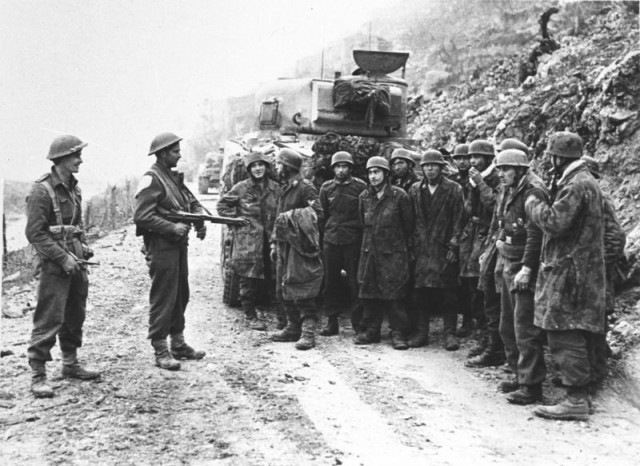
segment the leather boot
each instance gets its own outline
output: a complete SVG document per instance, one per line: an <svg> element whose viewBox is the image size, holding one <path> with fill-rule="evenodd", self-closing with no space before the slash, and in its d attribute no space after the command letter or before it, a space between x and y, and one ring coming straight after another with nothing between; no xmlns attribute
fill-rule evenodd
<svg viewBox="0 0 640 466"><path fill-rule="evenodd" d="M534 409L533 413L537 416L554 420L571 420L586 421L589 417L588 392L587 387L567 387L567 398L560 403L552 406L539 406Z"/></svg>
<svg viewBox="0 0 640 466"><path fill-rule="evenodd" d="M535 384L533 385L523 385L516 391L507 396L507 401L510 403L520 405L526 405L533 404L537 402L542 401L542 388L541 384Z"/></svg>
<svg viewBox="0 0 640 466"><path fill-rule="evenodd" d="M460 346L458 337L454 334L447 334L445 337L444 345L443 345L446 350L449 351L454 351L458 350Z"/></svg>
<svg viewBox="0 0 640 466"><path fill-rule="evenodd" d="M467 358L473 358L482 354L485 350L487 346L489 341L489 337L486 331L480 330L481 333L478 338L470 349L467 355Z"/></svg>
<svg viewBox="0 0 640 466"><path fill-rule="evenodd" d="M315 347L315 338L316 324L317 322L315 318L305 318L302 323L302 330L300 339L295 344L296 349L301 350L308 350Z"/></svg>
<svg viewBox="0 0 640 466"><path fill-rule="evenodd" d="M177 360L199 360L203 358L207 354L203 351L196 350L186 343L184 337L183 333L179 333L171 335L171 355Z"/></svg>
<svg viewBox="0 0 640 466"><path fill-rule="evenodd" d="M45 361L30 359L29 364L32 370L31 391L36 398L49 398L54 396L53 388L47 383Z"/></svg>
<svg viewBox="0 0 640 466"><path fill-rule="evenodd" d="M357 334L354 339L354 343L357 345L365 345L375 343L380 343L380 328L374 327L372 328L368 328L364 331Z"/></svg>
<svg viewBox="0 0 640 466"><path fill-rule="evenodd" d="M248 317L250 318L245 317L245 325L249 328L253 330L262 331L266 331L267 327L265 323L256 316L252 316L254 317Z"/></svg>
<svg viewBox="0 0 640 466"><path fill-rule="evenodd" d="M169 351L166 339L159 340L152 340L152 345L155 351L156 365L157 366L163 369L174 371L179 370L181 366L179 362L174 359Z"/></svg>
<svg viewBox="0 0 640 466"><path fill-rule="evenodd" d="M65 350L62 353L62 359L63 363L62 370L62 376L66 378L74 378L82 380L90 380L99 378L102 374L97 371L93 371L85 368L80 365L77 359L77 349Z"/></svg>
<svg viewBox="0 0 640 466"><path fill-rule="evenodd" d="M415 333L407 342L408 346L412 348L416 348L428 345L429 325L429 320L421 313L418 318L417 328Z"/></svg>
<svg viewBox="0 0 640 466"><path fill-rule="evenodd" d="M477 368L503 365L506 359L504 352L504 347L498 332L492 332L489 337L489 343L484 352L480 355L474 358L467 360L465 364L466 367L475 367Z"/></svg>
<svg viewBox="0 0 640 466"><path fill-rule="evenodd" d="M396 330L392 331L391 340L392 348L396 350L404 350L408 349L408 345L405 337L402 331Z"/></svg>
<svg viewBox="0 0 640 466"><path fill-rule="evenodd" d="M473 327L473 319L469 316L465 315L464 317L463 315L463 321L461 327L457 330L456 335L461 338L467 337L472 333Z"/></svg>
<svg viewBox="0 0 640 466"><path fill-rule="evenodd" d="M498 385L498 390L503 393L510 393L514 392L520 388L520 386L515 376L511 376L506 380L501 381Z"/></svg>
<svg viewBox="0 0 640 466"><path fill-rule="evenodd" d="M332 315L328 317L326 325L320 330L319 334L322 336L330 336L337 335L339 332L338 316Z"/></svg>
<svg viewBox="0 0 640 466"><path fill-rule="evenodd" d="M295 342L300 338L301 334L301 327L300 318L298 314L292 311L287 313L287 324L281 331L270 334L270 339L275 342Z"/></svg>

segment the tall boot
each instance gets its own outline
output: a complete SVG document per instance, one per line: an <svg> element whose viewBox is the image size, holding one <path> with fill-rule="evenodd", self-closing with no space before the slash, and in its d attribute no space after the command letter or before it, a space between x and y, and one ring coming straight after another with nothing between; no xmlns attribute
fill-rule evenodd
<svg viewBox="0 0 640 466"><path fill-rule="evenodd" d="M504 352L504 346L498 332L492 331L489 337L489 344L483 353L476 357L466 361L465 366L468 367L475 367L479 368L481 367L498 366L503 365L506 359Z"/></svg>
<svg viewBox="0 0 640 466"><path fill-rule="evenodd" d="M54 396L53 388L47 383L45 361L32 359L29 359L29 364L31 368L32 372L31 391L36 398L49 398Z"/></svg>
<svg viewBox="0 0 640 466"><path fill-rule="evenodd" d="M175 371L175 370L179 370L181 366L179 362L174 359L169 351L166 339L159 339L157 340L152 340L151 343L155 351L156 365L157 366L163 369Z"/></svg>
<svg viewBox="0 0 640 466"><path fill-rule="evenodd" d="M203 351L196 350L186 343L184 338L184 334L182 333L172 334L171 337L171 355L177 360L199 360L203 358L207 354Z"/></svg>
<svg viewBox="0 0 640 466"><path fill-rule="evenodd" d="M409 347L414 348L420 347L428 345L429 325L429 321L427 317L422 312L418 311L419 313L417 327L416 331L413 336L409 339L407 343Z"/></svg>
<svg viewBox="0 0 640 466"><path fill-rule="evenodd" d="M391 340L392 348L396 350L404 350L408 349L407 342L403 332L398 330L393 330L392 333Z"/></svg>
<svg viewBox="0 0 640 466"><path fill-rule="evenodd" d="M353 340L356 345L365 345L375 343L380 343L380 327L369 327L364 331L357 333Z"/></svg>
<svg viewBox="0 0 640 466"><path fill-rule="evenodd" d="M286 309L287 320L287 324L281 331L270 334L270 340L277 342L295 342L300 338L301 332L301 325L299 312L294 308L290 309Z"/></svg>
<svg viewBox="0 0 640 466"><path fill-rule="evenodd" d="M554 420L570 420L587 421L590 413L588 397L588 386L583 386L579 387L567 387L567 398L554 406L539 406L534 409L533 413L537 416Z"/></svg>
<svg viewBox="0 0 640 466"><path fill-rule="evenodd" d="M308 350L315 347L315 338L316 324L317 322L315 318L308 317L303 320L302 325L302 330L300 338L295 345L296 349L301 350Z"/></svg>
<svg viewBox="0 0 640 466"><path fill-rule="evenodd" d="M328 317L326 325L320 330L319 334L322 336L331 336L339 334L339 330L338 315L330 315ZM303 330L304 332L304 327Z"/></svg>
<svg viewBox="0 0 640 466"><path fill-rule="evenodd" d="M85 368L80 365L77 359L77 349L62 350L62 359L63 363L62 372L62 376L66 378L75 378L83 380L90 380L99 378L102 374L97 371L93 371Z"/></svg>
<svg viewBox="0 0 640 466"><path fill-rule="evenodd" d="M467 355L468 359L476 357L480 355L484 352L488 345L489 341L489 335L487 331L483 330L479 330L480 334L474 344L470 349Z"/></svg>

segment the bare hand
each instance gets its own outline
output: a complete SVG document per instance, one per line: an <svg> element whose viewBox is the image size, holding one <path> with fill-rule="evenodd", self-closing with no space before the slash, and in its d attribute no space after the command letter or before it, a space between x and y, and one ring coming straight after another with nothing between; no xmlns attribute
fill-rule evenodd
<svg viewBox="0 0 640 466"><path fill-rule="evenodd" d="M514 278L514 285L517 290L523 291L528 289L531 277L531 270L528 266L523 266L519 272L518 272Z"/></svg>
<svg viewBox="0 0 640 466"><path fill-rule="evenodd" d="M181 223L183 222L179 222L175 224L174 225L174 233L177 237L181 239L185 238L188 234L191 228L189 224Z"/></svg>
<svg viewBox="0 0 640 466"><path fill-rule="evenodd" d="M62 265L62 268L65 273L65 274L70 275L74 274L80 271L81 270L80 266L74 257L68 254L65 260Z"/></svg>
<svg viewBox="0 0 640 466"><path fill-rule="evenodd" d="M477 186L483 181L482 178L481 172L474 167L469 168L469 178L471 178L476 185Z"/></svg>
<svg viewBox="0 0 640 466"><path fill-rule="evenodd" d="M275 263L277 260L277 246L274 242L272 245L271 243L270 254L271 261Z"/></svg>
<svg viewBox="0 0 640 466"><path fill-rule="evenodd" d="M207 228L204 224L196 228L196 237L201 240L203 240L206 236Z"/></svg>
<svg viewBox="0 0 640 466"><path fill-rule="evenodd" d="M501 240L497 240L496 243L496 247L498 251L502 252L504 248L505 242Z"/></svg>

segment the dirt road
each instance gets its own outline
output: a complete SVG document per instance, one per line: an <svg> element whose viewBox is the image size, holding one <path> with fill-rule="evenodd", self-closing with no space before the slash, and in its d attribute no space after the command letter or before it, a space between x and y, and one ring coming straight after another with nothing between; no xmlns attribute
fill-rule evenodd
<svg viewBox="0 0 640 466"><path fill-rule="evenodd" d="M434 465L483 464L501 465L640 464L640 413L609 389L596 399L597 412L585 423L545 421L532 416L530 408L509 405L494 387L504 375L503 369L473 370L463 367L466 349L451 354L443 350L437 324L432 332L432 343L429 347L401 352L392 350L387 339L378 345L359 347L352 343L353 332L344 318L340 336L320 339L317 348L306 352L296 351L291 343L270 343L265 333L244 329L239 311L223 305L218 259L220 226L212 225L205 241L192 240L190 267L192 297L187 313L187 338L208 353L202 361L184 363L181 372L164 372L154 367L151 347L145 338L149 280L133 227L109 235L95 244L96 258L103 264L93 270L82 359L105 371L101 382L68 381L60 378L60 355L57 347L49 367L57 394L49 400L34 400L28 391L29 376L25 354L31 319L2 319L2 347L15 353L1 359L0 398L0 464L95 464L338 465L427 464ZM34 300L33 290L8 296L9 300ZM561 393L549 388L545 402L553 402Z"/></svg>

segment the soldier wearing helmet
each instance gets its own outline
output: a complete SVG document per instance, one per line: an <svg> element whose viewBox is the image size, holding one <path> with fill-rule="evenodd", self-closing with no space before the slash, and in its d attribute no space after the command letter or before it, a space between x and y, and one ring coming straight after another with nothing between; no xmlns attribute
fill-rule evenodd
<svg viewBox="0 0 640 466"><path fill-rule="evenodd" d="M444 338L443 345L446 350L453 351L459 349L459 341L456 335L457 315L458 306L456 292L459 282L459 245L461 222L464 204L462 189L460 185L444 176L445 159L439 151L431 149L423 154L420 162L425 178L412 186L409 193L416 221L413 237L415 264L415 293L421 306L416 332L409 341L409 347L427 346L429 333L429 318L438 311L443 312L444 328Z"/></svg>
<svg viewBox="0 0 640 466"><path fill-rule="evenodd" d="M256 312L256 305L260 287L266 283L270 288L275 285L275 264L271 261L269 252L270 238L274 225L277 203L280 192L280 186L266 175L270 164L269 159L261 152L250 152L245 159L245 165L250 177L236 184L220 198L217 204L217 211L222 216L241 218L245 220L245 225L232 229L232 255L230 259L232 272L240 277L240 303L244 314L245 324L250 329L262 331L267 329L266 324Z"/></svg>
<svg viewBox="0 0 640 466"><path fill-rule="evenodd" d="M341 281L341 269L346 272L349 289L349 299L352 327L356 329L362 317L362 309L358 299L357 271L362 233L362 228L358 214L358 197L362 191L366 189L366 183L358 178L352 176L353 159L350 153L341 150L331 157L331 168L334 173L334 179L325 182L321 187L319 196L324 215L323 222L323 256L325 275L323 295L325 312L328 318L326 326L320 331L320 335L327 336L338 334L339 328L338 320L342 292Z"/></svg>
<svg viewBox="0 0 640 466"><path fill-rule="evenodd" d="M38 300L33 317L33 326L28 351L29 364L32 371L31 392L38 398L54 396L53 388L47 383L45 363L52 360L50 351L58 337L63 361L62 376L85 380L98 378L100 373L83 368L77 361L77 348L82 346L82 329L85 318L86 302L89 286L86 266L82 261L93 256L84 236L81 203L81 192L75 175L82 163L82 149L88 145L75 136L64 135L53 139L47 158L53 162L53 169L35 182L27 199L27 214L26 237L38 253L39 285Z"/></svg>
<svg viewBox="0 0 640 466"><path fill-rule="evenodd" d="M415 162L414 159L414 153L404 148L397 148L392 153L389 161L391 170L391 183L393 186L397 186L408 192L408 191L412 184L419 180L414 171Z"/></svg>
<svg viewBox="0 0 640 466"><path fill-rule="evenodd" d="M406 285L409 279L409 251L408 246L413 228L414 217L408 196L403 189L389 184L389 163L384 157L374 156L368 159L366 166L369 187L359 195L359 217L364 229L358 270L359 294L364 312L360 331L356 335L354 342L360 345L380 342L380 331L386 308L392 333L392 345L394 349L401 350L407 349L406 337L409 330L409 323L403 300L406 293Z"/></svg>
<svg viewBox="0 0 640 466"><path fill-rule="evenodd" d="M148 337L155 351L156 365L162 369L171 370L180 370L180 363L175 359L199 360L205 356L204 351L196 351L184 340L185 312L189 297L188 268L188 236L190 225L179 222L175 223L163 217L161 211L183 211L195 213L203 213L202 206L184 184L180 175L173 170L181 157L180 150L181 138L172 133L162 133L152 140L148 155L156 155L156 161L142 178L134 196L135 200L134 221L136 225L136 234L143 237L145 255L151 279ZM196 229L198 239L204 239L206 232L205 224L197 224ZM168 336L171 341L170 349L167 343Z"/></svg>
<svg viewBox="0 0 640 466"><path fill-rule="evenodd" d="M543 347L544 341L544 332L534 325L534 305L535 279L539 266L542 232L530 219L525 210L525 200L534 194L543 198L548 196L544 182L529 169L529 161L526 153L518 149L504 149L498 155L495 162L502 185L489 236L495 239L499 257L495 271L497 283L500 287L501 307L499 330L509 367L514 375L513 379L501 383L500 388L503 392L511 392L506 399L511 403L525 405L540 401L542 397L542 385L546 372Z"/></svg>
<svg viewBox="0 0 640 466"><path fill-rule="evenodd" d="M527 215L543 232L542 247L535 294L535 325L546 330L549 347L554 358L559 364L563 383L567 388L566 400L552 406L539 406L533 411L537 416L560 420L587 420L589 416L589 393L588 386L595 368L590 357L590 340L597 334L603 334L606 308L606 274L604 256L604 235L603 194L584 161L579 159L582 155L582 140L579 135L569 132L556 132L549 137L546 153L552 160L554 168L553 202L549 204L546 199L534 195L527 198L525 206Z"/></svg>
<svg viewBox="0 0 640 466"><path fill-rule="evenodd" d="M322 223L323 213L315 186L308 180L303 178L300 172L303 160L301 155L293 149L285 148L279 151L276 157L276 171L282 183L282 189L277 204L274 232L271 239L271 258L276 264L276 292L288 320L287 324L282 330L271 335L271 340L279 342L296 342L295 349L306 350L315 347L315 336L318 317L315 302L316 297L319 293L323 276L318 225ZM306 239L304 255L298 253L301 245L296 242L302 232ZM290 229L293 224L306 225L298 230Z"/></svg>
<svg viewBox="0 0 640 466"><path fill-rule="evenodd" d="M482 297L475 295L476 299L482 302L482 314L475 316L481 328L486 326L486 331L468 353L467 367L477 367L496 366L505 363L503 345L499 335L500 299L496 292L493 274L496 257L495 248L485 255L489 229L500 187L500 180L493 161L495 152L493 144L487 140L473 140L469 147L469 153L471 166L469 170L470 184L470 193L465 205L467 220L463 229L461 244L461 274L463 285L470 289L479 289ZM480 257L489 257L484 262Z"/></svg>

